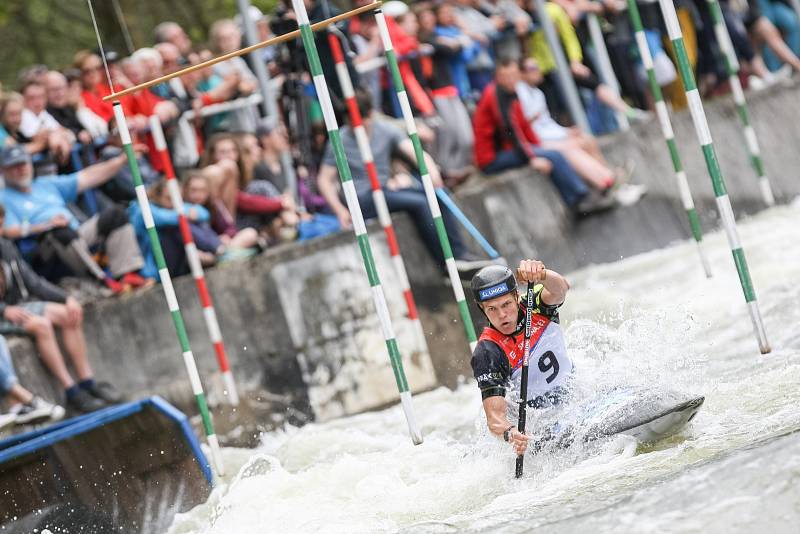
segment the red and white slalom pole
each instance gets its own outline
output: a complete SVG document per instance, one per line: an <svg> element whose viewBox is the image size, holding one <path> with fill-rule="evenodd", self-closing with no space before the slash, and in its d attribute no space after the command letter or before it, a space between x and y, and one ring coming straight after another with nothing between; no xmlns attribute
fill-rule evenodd
<svg viewBox="0 0 800 534"><path fill-rule="evenodd" d="M351 125L372 189L372 195L379 221L385 233L391 258L399 281L406 304L409 318L414 325L415 331L418 338L419 349L424 352L428 350L423 328L420 321L404 263L400 251L390 214L381 185L379 181L367 134L363 124L362 116L357 104L352 83L344 57L341 44L333 31L328 31L328 38L335 64L337 76L340 83L350 119Z"/></svg>
<svg viewBox="0 0 800 534"><path fill-rule="evenodd" d="M206 282L203 269L199 257L184 210L184 205L178 181L175 174L159 118L155 114L149 117L150 128L156 150L162 162L167 180L167 187L171 200L173 209L178 213L179 221L179 227L187 257L201 303L206 324L224 382L224 392L232 406L237 406L239 402L237 387L230 368L215 310Z"/></svg>

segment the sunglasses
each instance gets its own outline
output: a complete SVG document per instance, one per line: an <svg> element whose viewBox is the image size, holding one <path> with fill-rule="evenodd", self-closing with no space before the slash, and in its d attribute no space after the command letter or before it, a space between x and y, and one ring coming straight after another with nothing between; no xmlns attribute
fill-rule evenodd
<svg viewBox="0 0 800 534"><path fill-rule="evenodd" d="M98 66L88 67L81 69L82 73L86 74L102 70L102 65L96 65Z"/></svg>

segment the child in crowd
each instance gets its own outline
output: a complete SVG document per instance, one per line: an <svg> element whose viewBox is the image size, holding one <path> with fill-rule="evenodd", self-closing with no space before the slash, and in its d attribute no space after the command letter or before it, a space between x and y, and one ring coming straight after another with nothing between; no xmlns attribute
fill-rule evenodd
<svg viewBox="0 0 800 534"><path fill-rule="evenodd" d="M252 228L237 229L233 220L221 205L219 201L215 201L212 196L210 182L206 175L198 171L193 171L186 177L183 187L183 195L184 201L206 209L210 217L210 221L194 221L192 228L193 236L210 241L215 236L219 239L223 247L223 253L229 253L239 255L259 245L259 237L257 231Z"/></svg>

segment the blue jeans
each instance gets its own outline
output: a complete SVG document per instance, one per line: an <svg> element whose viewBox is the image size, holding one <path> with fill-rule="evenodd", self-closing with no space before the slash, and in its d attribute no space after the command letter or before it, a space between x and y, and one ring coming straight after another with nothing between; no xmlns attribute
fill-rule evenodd
<svg viewBox="0 0 800 534"><path fill-rule="evenodd" d="M551 162L553 168L550 174L550 178L567 206L576 206L589 192L588 188L560 152L532 146L534 154L538 157L544 158ZM508 169L526 166L530 163L527 156L519 151L512 149L498 152L494 161L482 168L483 172L490 174L498 173Z"/></svg>
<svg viewBox="0 0 800 534"><path fill-rule="evenodd" d="M440 267L444 267L444 258L424 190L417 188L407 188L394 191L384 188L384 194L388 208L390 212L404 211L408 213L427 249ZM462 239L455 217L447 210L443 208L442 217L454 257L458 258L466 252L466 248ZM371 191L364 191L357 196L365 219L375 218L377 215Z"/></svg>
<svg viewBox="0 0 800 534"><path fill-rule="evenodd" d="M800 22L796 13L792 8L776 0L759 0L758 5L763 15L778 28L786 43L796 55L800 55ZM776 70L782 66L782 62L769 47L765 47L763 54L766 65L772 71Z"/></svg>
<svg viewBox="0 0 800 534"><path fill-rule="evenodd" d="M10 391L12 387L18 383L11 360L10 353L5 337L0 336L0 401Z"/></svg>

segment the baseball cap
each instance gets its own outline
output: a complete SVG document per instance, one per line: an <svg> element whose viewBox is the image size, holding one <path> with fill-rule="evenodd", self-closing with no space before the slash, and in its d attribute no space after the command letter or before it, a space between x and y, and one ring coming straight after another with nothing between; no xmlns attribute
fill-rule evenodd
<svg viewBox="0 0 800 534"><path fill-rule="evenodd" d="M12 145L2 149L0 153L0 166L4 167L8 167L22 163L30 162L30 158L22 145Z"/></svg>

